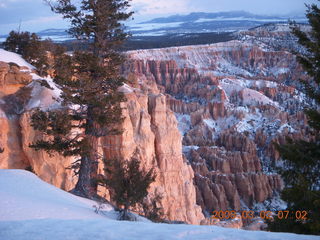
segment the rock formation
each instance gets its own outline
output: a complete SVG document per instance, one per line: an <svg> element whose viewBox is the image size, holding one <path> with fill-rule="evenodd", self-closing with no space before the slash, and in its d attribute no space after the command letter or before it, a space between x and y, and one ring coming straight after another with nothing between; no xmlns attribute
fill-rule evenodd
<svg viewBox="0 0 320 240"><path fill-rule="evenodd" d="M134 151L138 150L139 155L145 168L155 167L157 175L157 179L151 186L150 193L162 196L161 204L167 217L172 220L176 220L185 221L189 223L198 224L203 217L200 207L196 205L196 194L193 182L194 173L191 166L184 161L182 154L182 148L181 137L177 127L177 122L173 112L166 106L166 98L163 94L147 95L143 93L138 89L122 88L121 90L126 92L127 101L125 104L123 113L125 120L122 126L123 132L121 136L105 137L102 142L102 147L107 158L130 158Z"/></svg>
<svg viewBox="0 0 320 240"><path fill-rule="evenodd" d="M251 41L230 41L230 42L199 46L175 47L164 49L140 50L127 52L131 59L124 70L126 74L134 72L138 85L148 87L148 91L152 92L156 84L161 92L168 95L167 101L169 106L176 114L179 129L183 139L183 153L192 166L195 173L195 180L197 195L197 203L201 206L204 213L209 215L213 210L236 210L254 208L255 204L274 198L283 186L280 176L274 172L274 167L279 159L279 154L276 150L274 143L284 143L286 135L295 138L310 138L303 110L303 106L310 104L304 94L299 91L297 79L307 79L301 68L297 63L294 56L277 45L277 50L272 46L264 45L260 46Z"/></svg>

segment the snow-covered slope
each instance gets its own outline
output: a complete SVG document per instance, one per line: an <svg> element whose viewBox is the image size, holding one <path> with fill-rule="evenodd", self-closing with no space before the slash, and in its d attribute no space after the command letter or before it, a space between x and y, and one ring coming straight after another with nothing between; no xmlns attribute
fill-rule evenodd
<svg viewBox="0 0 320 240"><path fill-rule="evenodd" d="M34 69L34 67L30 64L25 61L21 56L15 53L4 50L0 48L0 61L8 63L13 62L11 63L15 63L21 67L26 67L32 69Z"/></svg>
<svg viewBox="0 0 320 240"><path fill-rule="evenodd" d="M78 197L55 187L43 181L35 175L27 171L21 170L0 170L0 199L1 197L0 221L12 221L44 219L101 219L105 217L96 214L93 210L93 205L97 204L93 201L92 201ZM108 212L115 213L112 207L108 205Z"/></svg>
<svg viewBox="0 0 320 240"><path fill-rule="evenodd" d="M41 240L55 240L66 239L70 240L83 239L105 240L106 239L124 239L128 240L133 239L195 239L199 240L203 239L236 240L256 240L260 239L277 240L311 240L320 239L320 237L280 233L257 232L206 226L156 224L147 222L133 222L119 221L115 220L115 213L110 206L104 210L105 215L99 215L95 213L93 208L94 202L80 198L56 188L42 181L36 176L29 172L20 170L0 170L0 239L11 240Z"/></svg>
<svg viewBox="0 0 320 240"><path fill-rule="evenodd" d="M247 30L234 33L234 35L238 39L244 42L250 42L262 46L267 46L271 50L275 51L284 50L291 52L305 52L305 49L301 45L297 44L298 40L297 37L292 34L292 26L288 23L278 23L276 24L266 24ZM308 32L311 30L311 26L307 24L298 24L301 31Z"/></svg>

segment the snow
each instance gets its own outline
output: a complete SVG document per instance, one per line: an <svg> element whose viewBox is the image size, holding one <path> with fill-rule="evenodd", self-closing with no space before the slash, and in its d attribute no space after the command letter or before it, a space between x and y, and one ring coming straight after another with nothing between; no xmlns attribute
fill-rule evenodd
<svg viewBox="0 0 320 240"><path fill-rule="evenodd" d="M240 121L240 122L235 125L237 126L235 126L237 131L240 133L247 131L249 131L253 128L253 124L251 123L250 125L250 121Z"/></svg>
<svg viewBox="0 0 320 240"><path fill-rule="evenodd" d="M115 220L116 213L109 204L106 208L103 214L95 214L93 206L95 202L75 196L44 182L32 173L22 170L0 170L0 227L1 239L10 240L54 240L58 239L77 240L85 240L89 239L102 240L117 240L121 239L132 240L176 239L197 240L211 239L214 240L285 240L313 240L320 239L318 236L309 236L284 233L276 233L247 231L235 229L230 229L213 226L200 226L181 224L158 224L145 221L134 222L120 221Z"/></svg>
<svg viewBox="0 0 320 240"><path fill-rule="evenodd" d="M133 88L126 84L123 84L118 90L123 93L132 93L133 92Z"/></svg>
<svg viewBox="0 0 320 240"><path fill-rule="evenodd" d="M19 221L24 220L49 219L87 219L102 218L102 216L95 214L93 210L90 208L90 203L85 203L75 196L42 181L36 176L29 172L20 170L0 170L0 188L1 208L0 221Z"/></svg>
<svg viewBox="0 0 320 240"><path fill-rule="evenodd" d="M198 150L199 148L199 146L195 146L194 145L190 146L183 146L183 153L187 153L191 151L192 150Z"/></svg>
<svg viewBox="0 0 320 240"><path fill-rule="evenodd" d="M178 122L178 126L179 132L180 132L182 136L191 129L191 119L190 115L184 114L175 113L176 118Z"/></svg>
<svg viewBox="0 0 320 240"><path fill-rule="evenodd" d="M263 211L270 211L275 212L280 210L284 210L287 209L287 203L281 199L279 194L270 199L265 200L263 203L257 203L253 206L253 210L256 211L260 212Z"/></svg>
<svg viewBox="0 0 320 240"><path fill-rule="evenodd" d="M173 22L171 23L140 23L132 25L131 28L132 31L154 31L158 29L168 28L172 28L179 27L184 22Z"/></svg>
<svg viewBox="0 0 320 240"><path fill-rule="evenodd" d="M259 18L255 18L237 17L232 17L228 18L222 17L219 17L215 18L200 18L194 22L199 23L205 22L222 21L247 21L264 22L278 22L282 20L280 19L275 19L265 18L267 19Z"/></svg>
<svg viewBox="0 0 320 240"><path fill-rule="evenodd" d="M7 118L7 117L5 113L1 108L0 110L0 118ZM3 102L0 98L0 104L3 104Z"/></svg>
<svg viewBox="0 0 320 240"><path fill-rule="evenodd" d="M238 67L233 64L229 61L223 58L219 60L218 66L216 72L220 72L220 74L223 73L227 73L231 75L239 75L251 77L253 76L253 74L240 67Z"/></svg>
<svg viewBox="0 0 320 240"><path fill-rule="evenodd" d="M292 32L291 27L289 23L278 23L274 24L268 24L257 27L254 28L254 31L257 32L270 32L268 33L275 32L287 32L291 33ZM308 32L311 30L311 26L306 24L299 24L300 29L303 31ZM294 21L299 22L303 22L306 20L302 18L299 18Z"/></svg>
<svg viewBox="0 0 320 240"><path fill-rule="evenodd" d="M85 240L89 239L100 240L100 239L117 240L125 239L126 240L140 239L149 240L161 239L171 240L175 239L194 240L257 240L261 239L268 240L315 240L320 238L316 236L297 235L282 233L273 233L238 230L236 229L228 229L211 226L198 226L178 225L156 224L125 222L116 222L97 220L78 221L58 220L37 220L39 221L15 222L10 222L3 224L0 228L6 240L33 239L34 240L46 239L47 240L66 239L70 240L79 239ZM23 234L28 234L27 237Z"/></svg>
<svg viewBox="0 0 320 240"><path fill-rule="evenodd" d="M287 129L289 133L291 133L295 132L295 129L287 123L282 125L281 125L279 129L276 131L279 133L281 133L285 130L283 129Z"/></svg>
<svg viewBox="0 0 320 240"><path fill-rule="evenodd" d="M29 72L32 77L32 82L27 86L32 87L31 98L25 108L25 110L29 110L35 108L40 108L44 110L49 108L51 109L55 108L60 107L60 105L57 100L60 98L61 91L50 76L42 78L31 70L36 69L32 65L28 63L18 54L1 49L0 50L0 61L8 63L12 62L22 67L26 67L26 69L21 69L20 72ZM48 84L51 89L47 88L48 87L41 86L41 82Z"/></svg>
<svg viewBox="0 0 320 240"><path fill-rule="evenodd" d="M139 33L135 33L134 36L141 36L139 37L146 36L162 36L167 34L167 31L163 30L158 30L160 31L154 31Z"/></svg>
<svg viewBox="0 0 320 240"><path fill-rule="evenodd" d="M34 69L34 67L30 64L25 61L21 56L21 55L11 52L7 51L3 49L0 49L0 61L8 63L12 62L15 63L21 67L27 67L31 69Z"/></svg>
<svg viewBox="0 0 320 240"><path fill-rule="evenodd" d="M240 78L236 79L225 78L221 80L220 81L220 85L223 90L227 93L228 97L234 92L240 92L241 90L241 94L243 99L243 104L248 105L264 104L265 105L272 105L276 107L280 107L278 103L273 101L272 100L261 93L255 90L249 88L255 86L260 88L265 87L277 87L277 83L269 81L257 80L257 81Z"/></svg>
<svg viewBox="0 0 320 240"><path fill-rule="evenodd" d="M36 74L32 73L32 77L33 81L28 86L32 87L31 98L25 108L25 110L30 110L35 108L39 108L43 110L54 109L59 108L60 106L59 100L62 92L58 87L49 76L44 78L41 77ZM41 85L42 80L44 83L44 81L49 85L51 89L48 88Z"/></svg>
<svg viewBox="0 0 320 240"><path fill-rule="evenodd" d="M97 202L87 199L79 197L64 191L42 181L35 175L30 172L22 170L0 170L0 202L1 206L0 213L0 226L5 221L17 221L30 220L53 219L65 220L86 219L117 219L117 213L110 204L103 204L101 214L94 213L94 206L97 205ZM150 222L146 219L140 217L139 220Z"/></svg>
<svg viewBox="0 0 320 240"><path fill-rule="evenodd" d="M220 85L225 92L230 96L234 91L238 92L247 87L247 84L239 79L230 79L226 78L221 80L220 81Z"/></svg>
<svg viewBox="0 0 320 240"><path fill-rule="evenodd" d="M217 124L216 123L213 119L205 119L203 120L205 124L209 127L213 129L215 128Z"/></svg>
<svg viewBox="0 0 320 240"><path fill-rule="evenodd" d="M251 89L245 88L242 92L243 102L244 104L251 105L256 103L266 105L272 105L276 107L280 106L279 105L278 103L273 101L261 93L257 91Z"/></svg>
<svg viewBox="0 0 320 240"><path fill-rule="evenodd" d="M227 60L220 56L215 59L211 56L214 56L221 52L235 51L252 47L254 45L250 44L244 46L240 41L235 40L233 41L211 44L207 44L194 46L172 47L160 49L136 50L127 52L128 56L134 59L145 60L160 60L164 61L175 60L179 68L187 67L196 69L200 72L212 72L212 65L216 63L220 63L220 70L224 70L228 72L234 71L249 75L250 73L232 64Z"/></svg>
<svg viewBox="0 0 320 240"><path fill-rule="evenodd" d="M282 74L285 74L291 71L290 70L289 68L272 68L271 71L273 74L273 75L277 77L278 76Z"/></svg>
<svg viewBox="0 0 320 240"><path fill-rule="evenodd" d="M278 83L270 81L264 80L259 80L255 81L250 81L254 83L252 84L260 88L266 87L270 88L274 88L278 87Z"/></svg>

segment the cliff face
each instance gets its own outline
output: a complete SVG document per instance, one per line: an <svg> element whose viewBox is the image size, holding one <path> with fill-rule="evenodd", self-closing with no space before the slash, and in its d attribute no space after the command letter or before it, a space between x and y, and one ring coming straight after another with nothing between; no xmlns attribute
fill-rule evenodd
<svg viewBox="0 0 320 240"><path fill-rule="evenodd" d="M4 62L0 62L0 91L1 95L0 102L0 122L1 126L0 135L0 147L4 148L4 152L0 155L0 168L19 169L32 168L37 175L42 179L56 186L66 190L71 190L75 183L76 179L73 175L72 171L67 169L71 164L73 159L66 159L56 154L50 156L43 151L35 151L28 146L37 140L45 137L34 131L30 124L30 117L32 109L38 107L47 108L56 104L54 98L59 97L59 92L46 88L44 82L47 81L34 74L31 69L26 67L20 67L15 64L8 64Z"/></svg>
<svg viewBox="0 0 320 240"><path fill-rule="evenodd" d="M6 101L15 100L12 96L14 93L18 92L20 88L26 84L26 83L31 82L32 78L30 74L20 71L20 67L13 64L10 65L4 62L0 62L0 124L1 128L0 133L0 148L4 148L5 151L0 155L0 168L22 168L26 167L28 162L23 153L21 146L21 135L19 123L19 118L14 115L10 117L8 117L6 112L15 113L13 112L19 111L17 102L8 104Z"/></svg>
<svg viewBox="0 0 320 240"><path fill-rule="evenodd" d="M127 100L123 113L125 120L122 126L123 132L121 136L107 137L103 139L102 144L105 155L109 158L117 157L130 158L134 151L137 150L145 168L153 167L156 169L157 177L150 190L151 195L158 194L162 197L161 203L168 218L174 220L186 221L198 225L203 217L200 207L196 205L196 192L193 183L194 174L191 166L184 161L182 154L182 146L181 137L177 127L177 122L173 112L166 106L166 98L163 94L147 95L136 89L124 88L123 86L122 91L125 91Z"/></svg>

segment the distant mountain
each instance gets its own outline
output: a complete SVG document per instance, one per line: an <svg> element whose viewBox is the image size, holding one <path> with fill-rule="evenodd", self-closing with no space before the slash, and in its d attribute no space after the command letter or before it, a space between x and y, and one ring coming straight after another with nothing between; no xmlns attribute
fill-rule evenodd
<svg viewBox="0 0 320 240"><path fill-rule="evenodd" d="M43 39L49 38L53 40L54 41L62 41L71 40L73 37L70 35L68 33L66 29L47 29L39 32L37 32L37 36L38 35Z"/></svg>
<svg viewBox="0 0 320 240"><path fill-rule="evenodd" d="M219 32L232 32L242 30L246 30L250 28L259 26L268 23L283 23L288 22L289 19L302 23L306 22L306 18L303 16L273 16L252 14L244 11L233 11L229 12L221 12L211 13L197 12L186 15L175 15L163 18L157 18L131 26L131 29L134 35L139 36L155 36L176 33L196 33Z"/></svg>
<svg viewBox="0 0 320 240"><path fill-rule="evenodd" d="M151 37L175 36L180 35L184 37L190 36L188 35L213 33L217 34L222 33L228 33L243 30L247 30L254 27L269 23L286 23L289 19L294 20L300 23L306 23L307 21L304 16L271 16L254 14L243 11L232 11L228 12L218 12L214 13L196 12L185 15L177 15L161 18L157 18L144 22L127 25L127 30L131 32L133 36L132 40L135 41L147 40ZM37 33L42 39L51 38L53 41L60 42L73 39L64 29L48 29ZM0 36L0 42L5 40L6 36Z"/></svg>
<svg viewBox="0 0 320 240"><path fill-rule="evenodd" d="M48 29L35 33L43 39L47 39L49 38L56 42L61 42L74 39L73 38L73 37L68 34L66 29ZM4 42L8 35L0 35L0 42Z"/></svg>
<svg viewBox="0 0 320 240"><path fill-rule="evenodd" d="M187 15L175 15L163 18L156 18L149 21L143 23L160 23L181 22L193 22L202 19L213 19L211 20L218 19L225 20L237 18L243 18L260 20L264 20L268 19L273 20L285 21L289 18L287 17L272 16L264 15L258 15L243 11L232 11L228 12L219 12L213 13L197 12L191 13Z"/></svg>

